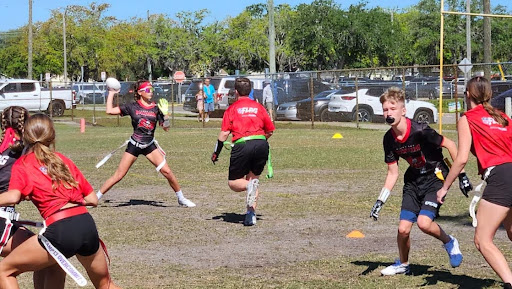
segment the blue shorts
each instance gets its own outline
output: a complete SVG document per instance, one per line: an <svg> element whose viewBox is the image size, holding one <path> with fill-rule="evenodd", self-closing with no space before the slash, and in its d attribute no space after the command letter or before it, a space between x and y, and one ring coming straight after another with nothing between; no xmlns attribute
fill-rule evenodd
<svg viewBox="0 0 512 289"><path fill-rule="evenodd" d="M214 103L212 102L210 103L204 103L204 111L206 112L210 112L214 111Z"/></svg>

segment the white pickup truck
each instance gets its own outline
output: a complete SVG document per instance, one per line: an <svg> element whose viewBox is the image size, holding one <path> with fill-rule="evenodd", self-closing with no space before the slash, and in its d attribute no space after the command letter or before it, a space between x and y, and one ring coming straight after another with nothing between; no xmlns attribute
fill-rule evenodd
<svg viewBox="0 0 512 289"><path fill-rule="evenodd" d="M55 88L51 90L47 89L41 87L38 81L26 79L2 79L0 82L0 112L7 107L15 105L24 107L30 111L44 111L50 114L50 109L53 116L63 116L65 109L71 109L72 107L75 94L71 89Z"/></svg>

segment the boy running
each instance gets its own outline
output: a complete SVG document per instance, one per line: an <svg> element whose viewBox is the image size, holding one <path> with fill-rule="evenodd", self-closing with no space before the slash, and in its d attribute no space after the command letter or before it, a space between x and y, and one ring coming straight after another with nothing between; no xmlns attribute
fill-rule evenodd
<svg viewBox="0 0 512 289"><path fill-rule="evenodd" d="M232 134L232 141L234 145L231 154L229 170L228 184L231 189L236 192L247 191L247 211L244 223L245 226L252 226L256 224L256 216L255 212L258 195L259 176L262 172L268 159L269 147L267 140L273 133L275 127L265 109L262 105L248 98L251 88L251 83L249 79L245 78L237 78L235 81L235 89L236 101L230 105L224 114L221 130L219 134L217 143L211 159L215 164L222 149L224 141Z"/></svg>

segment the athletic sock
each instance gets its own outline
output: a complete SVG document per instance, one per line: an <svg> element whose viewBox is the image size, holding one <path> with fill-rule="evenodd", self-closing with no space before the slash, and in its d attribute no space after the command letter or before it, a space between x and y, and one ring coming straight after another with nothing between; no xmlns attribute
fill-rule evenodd
<svg viewBox="0 0 512 289"><path fill-rule="evenodd" d="M179 200L183 200L184 198L184 196L181 190L180 190L176 192L175 192L178 199Z"/></svg>
<svg viewBox="0 0 512 289"><path fill-rule="evenodd" d="M99 189L97 193L96 194L99 201L102 197L103 195L103 192L102 194L100 190Z"/></svg>

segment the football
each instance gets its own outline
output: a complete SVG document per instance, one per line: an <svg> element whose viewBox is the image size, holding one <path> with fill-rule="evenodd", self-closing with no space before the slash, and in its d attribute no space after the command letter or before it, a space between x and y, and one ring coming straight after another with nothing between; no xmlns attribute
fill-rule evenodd
<svg viewBox="0 0 512 289"><path fill-rule="evenodd" d="M105 83L106 83L107 88L113 90L119 90L121 86L119 81L117 79L110 77L108 78L107 78Z"/></svg>

